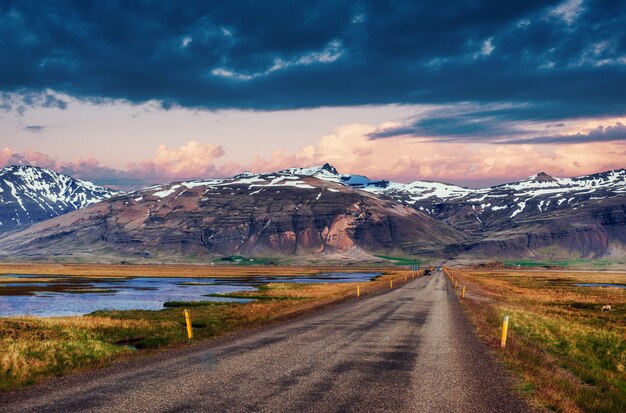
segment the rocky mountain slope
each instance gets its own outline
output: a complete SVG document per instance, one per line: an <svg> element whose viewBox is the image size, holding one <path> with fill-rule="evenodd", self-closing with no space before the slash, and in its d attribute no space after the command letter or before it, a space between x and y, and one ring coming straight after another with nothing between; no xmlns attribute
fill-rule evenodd
<svg viewBox="0 0 626 413"><path fill-rule="evenodd" d="M322 179L361 189L386 199L394 200L414 208L450 225L466 235L461 244L447 246L446 255L453 256L459 254L488 256L549 257L599 257L626 254L626 170L622 169L572 178L554 178L542 172L521 181L487 188L473 189L437 182L417 181L407 184L381 180L374 181L359 175L341 175L329 164L320 167L287 170L292 173L316 176Z"/></svg>
<svg viewBox="0 0 626 413"><path fill-rule="evenodd" d="M299 176L288 173L259 174L244 174L228 179L183 182L151 187L136 192L118 195L92 206L32 226L24 230L5 235L0 240L0 248L8 253L35 256L112 253L122 255L135 255L167 258L184 256L229 255L233 254L264 256L337 253L348 255L366 252L413 254L442 250L446 245L460 243L463 236L459 231L414 209L338 183L326 181L310 176Z"/></svg>
<svg viewBox="0 0 626 413"><path fill-rule="evenodd" d="M61 215L87 206L112 196L115 192L107 188L102 187L45 169L29 166L10 166L0 170L0 232L10 230Z"/></svg>
<svg viewBox="0 0 626 413"><path fill-rule="evenodd" d="M382 180L371 180L364 176L340 174L331 164L316 167L288 169L268 174L245 173L232 178L182 182L150 187L129 194L118 194L98 204L32 226L24 230L0 236L0 249L7 254L44 255L103 254L171 257L218 256L237 254L260 256L375 253L453 257L469 257L594 258L626 255L626 169L573 178L557 178L541 173L518 182L480 189L471 189L443 183L420 181L405 184Z"/></svg>
<svg viewBox="0 0 626 413"><path fill-rule="evenodd" d="M561 210L575 210L595 201L610 199L620 199L626 196L626 169L622 169L572 178L554 178L542 172L521 181L487 188L475 189L466 188L440 182L418 181L406 184L383 180L371 180L365 176L340 174L329 163L323 166L310 168L293 168L283 171L294 174L314 176L322 179L340 183L412 206L439 219L447 220L460 215L466 217L458 224L464 228L477 226L491 226L508 225L515 221L540 214ZM453 218L451 223L453 226L457 221Z"/></svg>

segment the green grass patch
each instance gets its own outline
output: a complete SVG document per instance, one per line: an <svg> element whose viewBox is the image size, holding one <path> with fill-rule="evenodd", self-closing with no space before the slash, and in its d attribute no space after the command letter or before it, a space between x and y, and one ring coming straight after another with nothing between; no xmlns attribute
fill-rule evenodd
<svg viewBox="0 0 626 413"><path fill-rule="evenodd" d="M246 257L238 255L233 255L231 256L223 257L218 260L221 262L230 264L243 265L278 265L279 260L275 258L254 258Z"/></svg>
<svg viewBox="0 0 626 413"><path fill-rule="evenodd" d="M544 261L526 260L507 260L503 262L507 266L518 267L516 266L523 267L538 267L555 266L566 267L571 265L572 260L548 260Z"/></svg>
<svg viewBox="0 0 626 413"><path fill-rule="evenodd" d="M604 412L615 412L626 406L626 341L621 334L602 327L596 327L553 316L544 316L533 312L521 311L508 311L512 320L511 329L515 334L539 346L557 358L561 367L575 375L584 384L575 396L576 404L585 411Z"/></svg>
<svg viewBox="0 0 626 413"><path fill-rule="evenodd" d="M548 260L532 260L528 259L510 260L504 260L504 265L511 267L523 267L527 268L538 267L563 267L586 268L607 268L616 265L625 264L624 260L587 259L586 259L579 258L579 259Z"/></svg>
<svg viewBox="0 0 626 413"><path fill-rule="evenodd" d="M166 308L183 308L187 307L191 308L212 306L219 305L226 305L233 304L233 302L214 301L210 301L169 301L164 303L163 306Z"/></svg>
<svg viewBox="0 0 626 413"><path fill-rule="evenodd" d="M392 261L394 265L402 266L421 265L424 261L425 260L414 258L398 257L382 255L375 255L376 257L390 261Z"/></svg>
<svg viewBox="0 0 626 413"><path fill-rule="evenodd" d="M514 388L517 393L531 400L533 405L541 410L564 412L621 412L626 403L626 291L615 288L596 288L578 287L572 284L584 282L611 283L625 284L623 273L582 271L552 271L546 274L533 271L498 270L454 270L450 272L479 295L488 296L491 300L465 300L463 303L479 333L497 352L498 357L514 372L519 381ZM509 339L505 350L499 349L500 326L504 315L510 315ZM527 266L561 263L557 261L540 261ZM600 311L604 305L611 305L610 311Z"/></svg>
<svg viewBox="0 0 626 413"><path fill-rule="evenodd" d="M166 346L171 343L171 339L167 337L152 337L141 340L135 344L135 348L140 349L152 349Z"/></svg>
<svg viewBox="0 0 626 413"><path fill-rule="evenodd" d="M257 294L255 295L246 295L239 293L222 294L215 293L211 294L204 295L208 297L227 298L243 299L264 300L302 300L307 298L305 297L284 296L262 295Z"/></svg>

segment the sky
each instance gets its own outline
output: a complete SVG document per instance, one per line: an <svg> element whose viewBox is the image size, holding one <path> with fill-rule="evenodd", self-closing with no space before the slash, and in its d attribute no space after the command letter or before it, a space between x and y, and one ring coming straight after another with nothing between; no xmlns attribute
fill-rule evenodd
<svg viewBox="0 0 626 413"><path fill-rule="evenodd" d="M505 2L500 0L422 1L180 1L47 1L29 2L0 0L0 166L26 164L49 168L104 185L126 189L184 179L232 176L243 171L266 172L297 166L310 166L330 162L340 171L399 181L433 180L477 187L513 181L543 171L555 176L575 176L626 167L626 1L581 0Z"/></svg>

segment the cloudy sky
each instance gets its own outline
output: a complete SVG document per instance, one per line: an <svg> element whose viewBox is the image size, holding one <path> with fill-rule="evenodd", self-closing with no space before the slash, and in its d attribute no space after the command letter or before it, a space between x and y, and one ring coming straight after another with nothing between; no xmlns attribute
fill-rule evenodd
<svg viewBox="0 0 626 413"><path fill-rule="evenodd" d="M153 1L52 1L24 2L0 0L0 165L31 164L46 167L99 183L125 188L181 179L228 176L247 170L259 172L331 162L341 171L407 182L415 179L437 180L472 186L501 183L544 171L556 176L572 176L626 167L626 2L581 0L508 2L499 0L451 1L310 1L214 1L157 2Z"/></svg>

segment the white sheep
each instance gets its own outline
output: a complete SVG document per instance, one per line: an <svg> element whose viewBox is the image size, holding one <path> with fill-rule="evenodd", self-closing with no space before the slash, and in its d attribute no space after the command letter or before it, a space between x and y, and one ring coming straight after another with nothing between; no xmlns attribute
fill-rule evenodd
<svg viewBox="0 0 626 413"><path fill-rule="evenodd" d="M611 310L611 306L609 305L604 305L603 307L602 305L601 311L609 311Z"/></svg>

